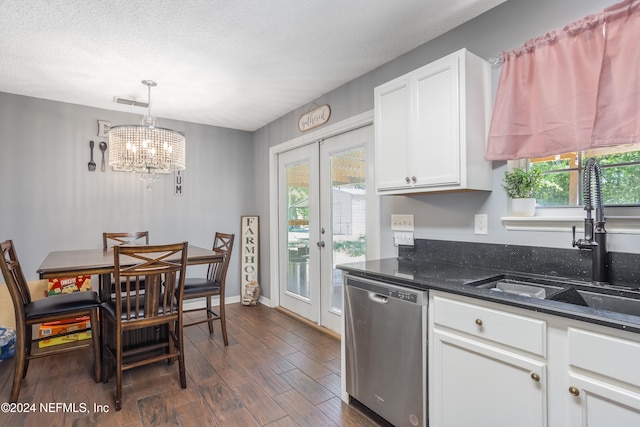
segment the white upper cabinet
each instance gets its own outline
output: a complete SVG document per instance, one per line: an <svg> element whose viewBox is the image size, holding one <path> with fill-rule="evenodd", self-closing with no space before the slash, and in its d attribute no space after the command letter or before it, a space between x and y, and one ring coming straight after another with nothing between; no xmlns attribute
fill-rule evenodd
<svg viewBox="0 0 640 427"><path fill-rule="evenodd" d="M485 144L489 126L491 97L490 86L490 64L463 49L375 88L375 134L376 160L375 164L376 186L379 194L396 194L459 190L492 190L492 164L484 159Z"/></svg>

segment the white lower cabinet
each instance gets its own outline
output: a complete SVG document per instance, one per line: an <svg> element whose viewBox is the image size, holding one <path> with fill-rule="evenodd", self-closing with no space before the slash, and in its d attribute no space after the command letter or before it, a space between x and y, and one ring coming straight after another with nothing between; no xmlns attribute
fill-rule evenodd
<svg viewBox="0 0 640 427"><path fill-rule="evenodd" d="M571 395L569 406L569 427L613 427L640 426L640 394L616 386L608 382L597 379L593 377L578 375L570 373L567 393Z"/></svg>
<svg viewBox="0 0 640 427"><path fill-rule="evenodd" d="M430 395L433 402L430 422L430 426L509 426L538 427L546 425L546 367L544 363L448 332L434 332L432 343L434 347L433 391Z"/></svg>
<svg viewBox="0 0 640 427"><path fill-rule="evenodd" d="M473 300L431 293L429 310L431 326L429 372L430 376L429 413L430 426L464 427L469 426L481 426L494 427L505 426L542 427L547 425L546 396L547 373L545 355L546 322L476 304Z"/></svg>
<svg viewBox="0 0 640 427"><path fill-rule="evenodd" d="M616 329L537 312L431 290L429 312L429 426L434 427L455 427L478 426L496 427L527 426L572 427L615 427L640 426L640 335Z"/></svg>
<svg viewBox="0 0 640 427"><path fill-rule="evenodd" d="M640 369L638 365L640 358L640 343L623 338L601 334L579 328L568 327L569 366L567 395L569 395L569 426L582 427L640 426Z"/></svg>

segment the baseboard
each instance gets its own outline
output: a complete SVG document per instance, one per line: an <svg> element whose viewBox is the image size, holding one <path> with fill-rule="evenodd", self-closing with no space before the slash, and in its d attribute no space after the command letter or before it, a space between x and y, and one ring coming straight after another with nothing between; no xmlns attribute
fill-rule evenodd
<svg viewBox="0 0 640 427"><path fill-rule="evenodd" d="M206 300L203 298L196 299L188 300L183 302L183 310L200 309L206 307ZM233 296L225 298L225 304L237 303L241 301L239 296ZM219 306L219 301L220 303L219 297L212 297L212 306Z"/></svg>
<svg viewBox="0 0 640 427"><path fill-rule="evenodd" d="M329 337L339 341L341 340L341 336L335 332L331 330L312 322L305 318L282 307L280 306L274 308L279 312L288 316L295 320L296 320L315 330L328 336Z"/></svg>
<svg viewBox="0 0 640 427"><path fill-rule="evenodd" d="M274 308L272 304L270 299L263 296L260 296L258 302L270 308Z"/></svg>

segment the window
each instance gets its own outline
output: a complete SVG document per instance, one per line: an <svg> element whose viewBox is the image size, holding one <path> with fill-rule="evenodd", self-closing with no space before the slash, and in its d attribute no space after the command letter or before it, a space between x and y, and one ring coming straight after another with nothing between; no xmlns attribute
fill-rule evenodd
<svg viewBox="0 0 640 427"><path fill-rule="evenodd" d="M536 198L538 206L545 207L566 207L582 205L582 191L583 187L582 178L583 164L589 157L595 157L599 160L602 171L602 195L604 206L640 206L640 143L567 153L546 157L529 159L529 168L541 170L544 178L542 189Z"/></svg>

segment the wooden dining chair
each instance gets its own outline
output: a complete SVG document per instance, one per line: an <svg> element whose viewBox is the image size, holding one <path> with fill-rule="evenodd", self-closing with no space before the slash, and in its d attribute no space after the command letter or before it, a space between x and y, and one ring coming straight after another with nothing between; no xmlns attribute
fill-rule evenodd
<svg viewBox="0 0 640 427"><path fill-rule="evenodd" d="M114 298L102 304L102 328L104 348L104 357L105 381L109 380L111 365L115 363L116 375L115 409L120 411L122 398L122 373L126 370L164 360L172 362L177 359L179 363L180 388L186 388L186 378L183 345L183 334L182 305L187 258L187 242L182 243L148 246L114 246L114 274L116 282L124 284L120 290L116 289ZM125 349L127 341L125 334L140 333L151 330L153 337L147 344ZM143 279L145 283L144 289L140 284Z"/></svg>
<svg viewBox="0 0 640 427"><path fill-rule="evenodd" d="M220 319L224 345L227 346L228 342L225 313L225 285L228 268L232 252L235 235L216 232L213 247L213 251L225 256L220 262L210 264L208 268L207 276L203 278L186 278L185 283L184 299L188 300L204 298L206 301L206 306L201 308L195 308L183 311L186 313L206 310L206 318L185 324L184 326L191 326L207 322L210 334L213 334L213 322ZM212 306L212 297L219 296L219 308L218 313L214 312Z"/></svg>
<svg viewBox="0 0 640 427"><path fill-rule="evenodd" d="M140 244L149 245L149 231L142 231L140 232L103 232L103 249L106 250L114 246L118 246L124 244Z"/></svg>
<svg viewBox="0 0 640 427"><path fill-rule="evenodd" d="M115 246L135 244L140 245L149 245L149 231L140 231L138 232L103 232L103 250L107 250ZM115 281L112 276L111 281L111 290L113 293ZM102 290L102 282L103 278L101 274L99 278L99 284Z"/></svg>
<svg viewBox="0 0 640 427"><path fill-rule="evenodd" d="M13 381L10 402L17 402L23 380L26 376L30 360L69 352L84 349L92 345L94 356L94 375L96 383L100 381L101 373L99 322L99 313L100 301L96 292L90 291L77 292L47 297L33 301L30 291L15 251L15 247L11 239L0 243L2 254L0 258L0 267L14 306L16 330L16 356ZM91 326L60 335L68 335L91 330L92 338L91 342L68 346L54 346L49 349L32 353L32 346L45 338L33 339L33 326L41 323L65 320L89 315Z"/></svg>

